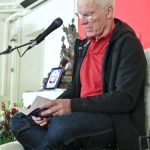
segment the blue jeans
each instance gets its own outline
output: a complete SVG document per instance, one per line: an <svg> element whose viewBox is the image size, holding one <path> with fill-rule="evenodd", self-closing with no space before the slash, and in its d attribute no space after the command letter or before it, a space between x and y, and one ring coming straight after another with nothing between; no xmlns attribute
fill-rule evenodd
<svg viewBox="0 0 150 150"><path fill-rule="evenodd" d="M75 112L77 113L72 113L59 116L52 117L50 121L47 126L42 127L37 124L33 121L31 117L27 116L22 113L17 113L11 120L11 124L10 126L13 133L18 141L22 144L25 149L26 150L59 150L66 149L70 150L74 147L75 150L79 150L81 146L88 148L93 147L99 145L103 148L107 145L111 144L114 142L114 138L113 125L111 117L109 115L100 113L91 113ZM68 147L72 146L72 148Z"/></svg>

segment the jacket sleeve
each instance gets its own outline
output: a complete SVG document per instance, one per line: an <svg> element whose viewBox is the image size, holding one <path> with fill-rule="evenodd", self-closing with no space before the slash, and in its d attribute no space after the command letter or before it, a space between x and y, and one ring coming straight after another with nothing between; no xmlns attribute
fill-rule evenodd
<svg viewBox="0 0 150 150"><path fill-rule="evenodd" d="M67 89L60 95L59 94L59 98L58 96L57 99L70 98L71 98L71 82L70 82Z"/></svg>
<svg viewBox="0 0 150 150"><path fill-rule="evenodd" d="M114 90L108 92L101 95L91 96L83 98L75 98L71 100L71 108L72 112L90 112L119 113L123 113L132 111L135 107L137 103L137 100L141 92L144 85L145 72L146 66L146 61L143 49L138 39L134 38L130 38L126 39L123 43L121 47L121 51L118 66L118 68L114 85ZM140 100L144 101L144 98ZM114 61L116 60L111 60Z"/></svg>

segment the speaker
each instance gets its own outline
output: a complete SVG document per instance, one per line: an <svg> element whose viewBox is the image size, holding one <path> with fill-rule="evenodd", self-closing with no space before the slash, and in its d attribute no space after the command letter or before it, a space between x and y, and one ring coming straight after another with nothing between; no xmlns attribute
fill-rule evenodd
<svg viewBox="0 0 150 150"><path fill-rule="evenodd" d="M35 2L39 0L25 0L19 4L25 8L29 6Z"/></svg>

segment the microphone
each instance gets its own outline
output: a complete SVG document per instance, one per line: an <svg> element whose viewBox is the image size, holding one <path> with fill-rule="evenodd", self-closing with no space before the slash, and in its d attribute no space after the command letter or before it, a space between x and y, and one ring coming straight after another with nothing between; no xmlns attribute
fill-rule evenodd
<svg viewBox="0 0 150 150"><path fill-rule="evenodd" d="M32 48L33 47L38 44L45 39L45 37L56 29L60 27L63 23L62 19L58 17L59 18L56 18L46 30L35 38L34 40L31 40L31 44L30 45L27 49L28 50Z"/></svg>

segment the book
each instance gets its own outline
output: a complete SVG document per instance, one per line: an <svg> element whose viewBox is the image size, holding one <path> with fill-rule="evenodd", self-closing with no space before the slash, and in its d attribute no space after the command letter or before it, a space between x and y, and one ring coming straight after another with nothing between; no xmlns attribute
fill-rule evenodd
<svg viewBox="0 0 150 150"><path fill-rule="evenodd" d="M26 115L32 114L31 113L31 112L36 110L42 105L40 104L46 103L49 99L44 97L38 96L37 96L29 108L25 108L15 107L18 111L24 113Z"/></svg>

